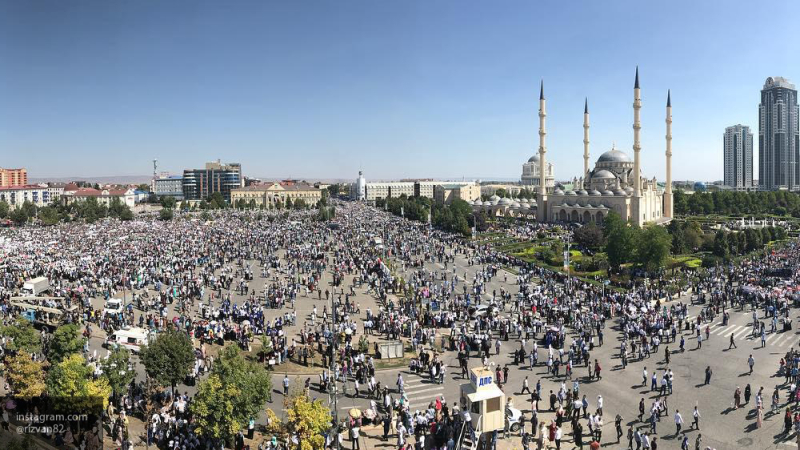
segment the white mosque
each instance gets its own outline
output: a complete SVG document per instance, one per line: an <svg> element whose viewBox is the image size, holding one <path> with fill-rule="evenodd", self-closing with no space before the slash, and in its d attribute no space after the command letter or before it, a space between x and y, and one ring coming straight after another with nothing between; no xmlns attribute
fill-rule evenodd
<svg viewBox="0 0 800 450"><path fill-rule="evenodd" d="M530 159L523 167L523 184L528 164L538 164L538 171L529 171L538 188L536 202L519 202L494 196L486 202L473 201L473 210L484 211L494 216L536 217L539 222L556 222L601 223L611 211L615 211L624 221L631 221L641 226L646 223L663 223L671 220L673 213L673 201L671 185L671 100L668 92L666 111L666 182L664 191L659 188L655 178L649 179L642 176L640 162L640 114L641 104L638 71L637 67L634 88L634 113L633 128L634 132L633 159L613 146L598 158L594 168L589 171L589 123L588 100L585 105L583 126L584 130L584 172L582 176L573 180L573 188L567 191L557 188L550 190L550 177L552 173L552 165L546 163L546 133L545 129L546 107L542 84L539 103L540 131L540 144L538 154ZM545 187L538 183L538 173L547 173Z"/></svg>
<svg viewBox="0 0 800 450"><path fill-rule="evenodd" d="M538 186L540 181L539 170L539 154L535 154L529 158L527 162L523 164L523 169L521 177L521 184L526 187L534 186ZM555 181L553 167L553 163L548 163L546 167L546 186L550 191L555 185Z"/></svg>

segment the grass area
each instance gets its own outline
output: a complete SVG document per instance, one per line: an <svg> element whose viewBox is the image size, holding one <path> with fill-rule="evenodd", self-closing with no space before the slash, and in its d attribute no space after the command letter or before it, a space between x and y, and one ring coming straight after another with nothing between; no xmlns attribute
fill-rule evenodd
<svg viewBox="0 0 800 450"><path fill-rule="evenodd" d="M696 269L702 266L702 258L697 255L694 254L690 255L680 255L670 258L667 263L667 268L671 268L684 267L692 269Z"/></svg>

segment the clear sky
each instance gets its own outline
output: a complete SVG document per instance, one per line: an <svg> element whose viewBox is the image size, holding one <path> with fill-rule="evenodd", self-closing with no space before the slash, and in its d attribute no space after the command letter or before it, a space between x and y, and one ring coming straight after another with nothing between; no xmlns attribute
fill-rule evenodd
<svg viewBox="0 0 800 450"><path fill-rule="evenodd" d="M759 92L767 76L783 76L800 83L797 25L800 1L771 1L768 6L744 1L367 1L135 1L1 0L0 5L0 167L27 166L30 177L147 175L156 157L162 169L176 172L217 159L242 163L246 176L353 179L362 167L368 180L413 177L519 178L522 163L537 150L539 80L544 79L548 108L548 159L555 164L556 179L571 179L582 171L582 118L584 97L589 96L592 162L613 144L632 154L632 91L635 66L639 64L642 90L643 174L664 179L664 120L667 89L673 89L673 179L722 179L722 136L725 126L741 123L752 127L757 150Z"/></svg>

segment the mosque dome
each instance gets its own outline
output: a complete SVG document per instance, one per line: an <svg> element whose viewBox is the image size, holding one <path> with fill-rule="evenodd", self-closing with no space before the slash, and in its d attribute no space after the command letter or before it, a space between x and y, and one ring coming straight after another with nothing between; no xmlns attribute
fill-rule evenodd
<svg viewBox="0 0 800 450"><path fill-rule="evenodd" d="M615 195L623 196L627 196L628 194L625 190L621 189L616 189L614 192Z"/></svg>
<svg viewBox="0 0 800 450"><path fill-rule="evenodd" d="M528 159L528 161L529 163L534 162L539 162L540 160L539 154L534 154L533 156Z"/></svg>
<svg viewBox="0 0 800 450"><path fill-rule="evenodd" d="M613 192L609 190L606 190L602 192L603 197L604 196L613 196L614 194Z"/></svg>
<svg viewBox="0 0 800 450"><path fill-rule="evenodd" d="M512 204L512 201L508 198L502 198L498 203L498 204L503 205L508 205Z"/></svg>
<svg viewBox="0 0 800 450"><path fill-rule="evenodd" d="M591 196L600 196L601 194L600 192L596 190L593 190L589 192L590 197Z"/></svg>
<svg viewBox="0 0 800 450"><path fill-rule="evenodd" d="M563 195L564 193L565 192L561 189L555 189L554 194L557 195Z"/></svg>
<svg viewBox="0 0 800 450"><path fill-rule="evenodd" d="M600 155L597 161L598 163L603 162L631 162L630 157L625 153L619 150L613 149Z"/></svg>
<svg viewBox="0 0 800 450"><path fill-rule="evenodd" d="M615 178L615 175L611 172L607 170L603 169L602 170L596 171L592 176L593 179L611 179Z"/></svg>
<svg viewBox="0 0 800 450"><path fill-rule="evenodd" d="M581 188L578 192L577 190L577 194L581 196L585 196L589 194L588 193L586 190L582 189Z"/></svg>

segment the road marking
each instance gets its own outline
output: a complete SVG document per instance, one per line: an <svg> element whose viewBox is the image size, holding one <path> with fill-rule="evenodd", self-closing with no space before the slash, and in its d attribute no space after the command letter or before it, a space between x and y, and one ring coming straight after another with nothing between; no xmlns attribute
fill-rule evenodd
<svg viewBox="0 0 800 450"><path fill-rule="evenodd" d="M737 331L735 335L734 334L734 339L737 339L742 337L746 334L750 332L750 328L747 326L743 326L741 330Z"/></svg>
<svg viewBox="0 0 800 450"><path fill-rule="evenodd" d="M408 394L418 394L427 392L438 391L444 390L444 386L440 386L435 388L423 389L414 391L406 390L405 393Z"/></svg>
<svg viewBox="0 0 800 450"><path fill-rule="evenodd" d="M732 326L720 327L716 329L717 330L711 332L712 335L718 335L722 336L728 334L728 332L736 327L735 325L730 325Z"/></svg>
<svg viewBox="0 0 800 450"><path fill-rule="evenodd" d="M767 336L764 342L766 343L770 343L771 339L777 335L775 334L771 334Z"/></svg>

